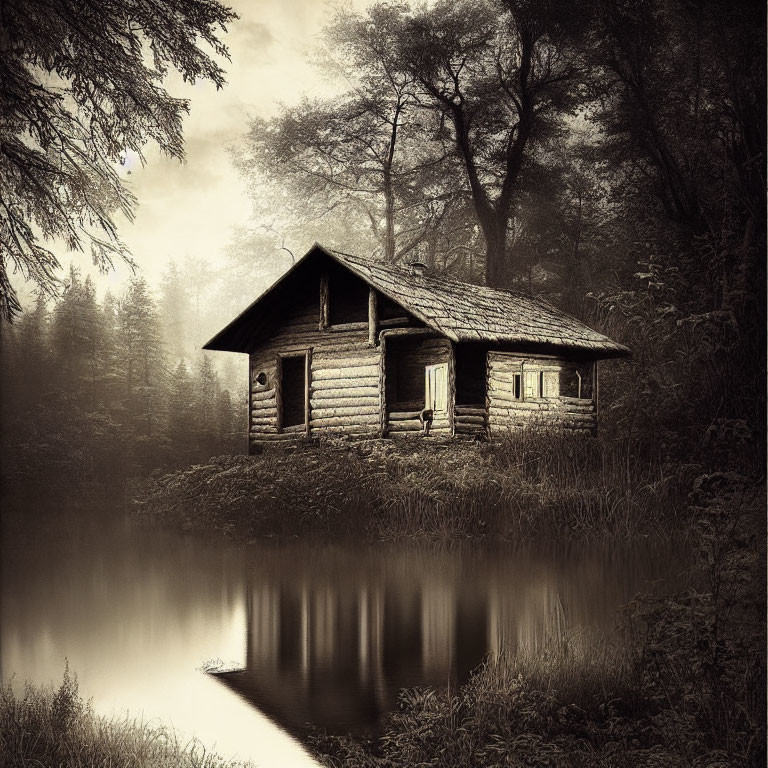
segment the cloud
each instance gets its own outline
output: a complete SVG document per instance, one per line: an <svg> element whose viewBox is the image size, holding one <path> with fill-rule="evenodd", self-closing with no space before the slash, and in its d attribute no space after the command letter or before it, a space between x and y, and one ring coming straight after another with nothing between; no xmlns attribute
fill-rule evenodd
<svg viewBox="0 0 768 768"><path fill-rule="evenodd" d="M261 62L267 59L275 42L275 38L272 31L268 25L245 16L241 14L241 18L231 26L228 41L230 48L238 51L240 60L237 66L247 63Z"/></svg>

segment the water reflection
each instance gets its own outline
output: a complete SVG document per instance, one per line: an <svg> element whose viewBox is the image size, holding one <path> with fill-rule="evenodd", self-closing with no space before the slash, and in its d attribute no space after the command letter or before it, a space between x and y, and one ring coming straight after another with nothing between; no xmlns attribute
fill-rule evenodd
<svg viewBox="0 0 768 768"><path fill-rule="evenodd" d="M669 567L674 560L652 550L614 551L604 548L551 550L545 553L520 550L484 552L468 549L441 551L401 548L356 550L295 544L288 547L257 548L245 560L243 603L245 622L245 650L240 669L215 673L218 680L292 731L310 723L335 732L369 728L394 706L400 688L417 685L441 685L463 681L486 655L521 649L542 650L578 630L581 643L600 643L613 628L617 607L640 590L674 586L658 576L662 573L676 581L678 577Z"/></svg>
<svg viewBox="0 0 768 768"><path fill-rule="evenodd" d="M188 536L138 529L124 524L108 507L73 517L65 508L43 522L33 515L2 517L0 604L0 672L20 693L26 680L41 684L60 681L66 661L78 678L82 695L92 700L96 713L137 719L178 728L183 740L195 736L225 756L256 760L260 765L314 765L299 744L264 715L198 669L204 661L216 657L240 659L243 651L245 618L242 552L228 545L212 545Z"/></svg>
<svg viewBox="0 0 768 768"><path fill-rule="evenodd" d="M463 680L486 654L524 647L542 649L575 629L585 642L598 642L614 625L617 607L641 590L675 587L680 557L661 547L482 551L462 548L439 551L422 547L354 548L302 542L241 548L222 542L131 526L107 507L76 518L60 509L43 524L37 516L3 514L0 598L0 661L2 677L45 683L61 679L66 657L97 712L141 716L175 726L228 756L250 757L266 765L310 765L307 755L282 729L299 733L307 722L335 731L367 729L395 704L399 688ZM211 676L197 671L206 660L220 658L235 670Z"/></svg>

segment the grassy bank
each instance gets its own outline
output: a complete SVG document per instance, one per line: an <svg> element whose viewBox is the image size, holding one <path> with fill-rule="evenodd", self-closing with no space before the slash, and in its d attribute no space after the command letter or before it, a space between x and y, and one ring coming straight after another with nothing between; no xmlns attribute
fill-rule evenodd
<svg viewBox="0 0 768 768"><path fill-rule="evenodd" d="M686 524L687 498L700 467L686 466L671 470L628 454L619 444L570 436L522 432L507 442L488 444L412 440L351 442L327 440L272 447L255 456L224 456L180 471L155 475L134 489L134 510L143 518L193 530L215 530L240 537L318 533L361 535L376 539L421 538L452 539L491 536L496 539L553 536L612 535L622 537L663 533Z"/></svg>
<svg viewBox="0 0 768 768"><path fill-rule="evenodd" d="M40 766L60 768L91 768L97 766L116 768L243 768L251 764L230 762L209 752L198 742L183 743L173 731L128 720L112 720L97 716L79 694L76 678L67 671L59 688L26 686L23 696L16 696L9 685L0 688L0 767L7 768L18 766Z"/></svg>
<svg viewBox="0 0 768 768"><path fill-rule="evenodd" d="M765 541L763 497L718 476L698 485L695 500L695 538L699 551L694 582L702 587L660 597L639 597L624 608L620 630L611 643L595 647L577 636L566 637L555 645L531 653L523 649L487 661L459 691L423 689L402 692L398 711L389 716L382 736L372 741L315 733L311 740L319 761L332 768L406 768L417 765L444 768L456 766L546 766L550 768L756 768L766 765L765 606L763 569Z"/></svg>

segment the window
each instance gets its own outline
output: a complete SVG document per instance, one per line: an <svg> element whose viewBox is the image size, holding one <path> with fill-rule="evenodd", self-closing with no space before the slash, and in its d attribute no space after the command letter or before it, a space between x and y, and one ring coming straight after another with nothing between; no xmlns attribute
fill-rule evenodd
<svg viewBox="0 0 768 768"><path fill-rule="evenodd" d="M426 366L425 373L425 407L434 411L435 413L447 411L447 398L448 364L446 363Z"/></svg>
<svg viewBox="0 0 768 768"><path fill-rule="evenodd" d="M490 375L493 383L493 388L502 390L507 398L517 400L536 400L557 398L560 394L560 384L559 380L560 368L558 363L545 360L529 359L516 359L512 357L500 357L501 363L496 371L494 367L496 358L492 358Z"/></svg>
<svg viewBox="0 0 768 768"><path fill-rule="evenodd" d="M369 302L369 287L364 281L341 268L331 268L325 278L325 286L321 285L321 321L327 326L333 326L368 322ZM323 310L323 302L327 306Z"/></svg>
<svg viewBox="0 0 768 768"><path fill-rule="evenodd" d="M547 370L542 372L542 397L549 398L557 398L559 395L559 370L555 369L556 370Z"/></svg>
<svg viewBox="0 0 768 768"><path fill-rule="evenodd" d="M307 355L283 357L281 363L281 374L280 385L282 409L281 414L281 424L283 428L305 425L307 416L306 405L306 385Z"/></svg>

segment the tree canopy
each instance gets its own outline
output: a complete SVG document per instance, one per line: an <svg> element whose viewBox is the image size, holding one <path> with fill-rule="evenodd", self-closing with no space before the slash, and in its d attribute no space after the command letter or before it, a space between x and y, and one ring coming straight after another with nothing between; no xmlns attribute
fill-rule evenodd
<svg viewBox="0 0 768 768"><path fill-rule="evenodd" d="M118 235L116 213L131 219L136 201L122 183L117 169L130 151L143 160L144 146L152 141L170 156L183 159L182 118L189 108L186 100L171 96L162 86L169 69L177 70L187 82L208 79L221 88L225 74L214 57L229 57L219 35L236 16L230 8L212 0L7 0L0 6L0 288L0 314L10 319L21 310L9 273L16 272L49 295L56 290L58 261L50 245L59 239L72 251L90 250L94 263L106 269L117 259L132 259Z"/></svg>

